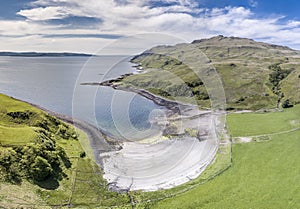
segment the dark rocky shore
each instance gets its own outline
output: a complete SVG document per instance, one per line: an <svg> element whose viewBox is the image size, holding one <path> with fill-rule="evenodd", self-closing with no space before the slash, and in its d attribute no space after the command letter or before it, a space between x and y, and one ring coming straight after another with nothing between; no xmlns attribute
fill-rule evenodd
<svg viewBox="0 0 300 209"><path fill-rule="evenodd" d="M127 77L133 74L124 74L116 79L112 79L107 81L101 82L81 83L81 85L100 86L106 86L119 90L137 93L138 94L152 101L156 104L160 106L163 106L170 110L174 113L178 113L191 107L191 105L184 104L177 101L175 101L169 100L153 94L148 91L142 89L138 89L133 87L129 87L127 86L125 87L119 84L120 81L126 77Z"/></svg>
<svg viewBox="0 0 300 209"><path fill-rule="evenodd" d="M50 115L55 117L78 128L87 134L87 135L89 139L91 148L93 149L94 158L97 164L101 166L103 169L103 161L101 157L100 156L102 153L114 151L122 149L121 145L115 141L109 140L108 139L107 135L101 131L93 125L87 122L62 114L51 111L47 109L23 100L20 100L46 112Z"/></svg>
<svg viewBox="0 0 300 209"><path fill-rule="evenodd" d="M50 115L54 116L59 119L72 125L80 129L86 133L90 141L90 145L94 152L94 156L97 164L99 164L103 169L103 162L101 156L100 158L100 154L107 152L119 150L121 149L121 147L118 143L114 142L111 142L107 140L107 136L103 133L97 128L93 125L84 121L64 115L56 113L51 111L47 111Z"/></svg>

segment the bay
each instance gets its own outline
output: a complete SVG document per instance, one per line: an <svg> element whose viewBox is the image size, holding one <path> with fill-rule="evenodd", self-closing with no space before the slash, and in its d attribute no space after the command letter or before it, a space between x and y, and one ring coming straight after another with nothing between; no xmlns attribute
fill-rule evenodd
<svg viewBox="0 0 300 209"><path fill-rule="evenodd" d="M99 82L109 79L114 78L126 73L133 73L135 70L129 61L130 57L118 56L96 56L93 57L0 57L0 92L16 98L30 102L55 112L75 117L95 125L108 134L117 137L124 136L137 135L151 128L149 117L153 111L163 109L151 101L135 93L116 90L108 87L92 86L82 86L81 83L86 82ZM140 137L146 137L142 133Z"/></svg>

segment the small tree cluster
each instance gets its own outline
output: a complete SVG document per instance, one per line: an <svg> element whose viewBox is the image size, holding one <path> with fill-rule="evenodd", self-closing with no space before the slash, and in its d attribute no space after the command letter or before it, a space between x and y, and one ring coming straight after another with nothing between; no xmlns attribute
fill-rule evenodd
<svg viewBox="0 0 300 209"><path fill-rule="evenodd" d="M280 82L284 79L290 74L292 70L284 70L281 68L279 63L275 64L271 65L270 64L269 69L273 71L269 74L269 80L272 85L272 89L275 94L280 94L279 87Z"/></svg>
<svg viewBox="0 0 300 209"><path fill-rule="evenodd" d="M282 108L288 108L293 107L292 103L291 105L289 99L285 100L282 104Z"/></svg>
<svg viewBox="0 0 300 209"><path fill-rule="evenodd" d="M62 176L62 166L69 167L72 165L64 150L56 145L55 141L48 137L45 131L39 132L39 139L35 144L31 144L23 146L4 147L0 148L0 175L3 179L5 181L16 183L21 179L24 178L38 182L46 180L48 178L52 178L57 179Z"/></svg>

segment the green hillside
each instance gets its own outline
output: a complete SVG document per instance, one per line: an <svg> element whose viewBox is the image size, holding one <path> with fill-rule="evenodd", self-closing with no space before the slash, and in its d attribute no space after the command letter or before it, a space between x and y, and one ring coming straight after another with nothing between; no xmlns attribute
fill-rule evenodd
<svg viewBox="0 0 300 209"><path fill-rule="evenodd" d="M0 208L58 208L72 206L76 208L80 208L91 207L100 205L105 206L129 204L129 199L126 194L122 195L108 191L106 181L103 179L101 170L92 159L86 156L93 156L93 154L85 152L82 147L86 147L88 140L87 135L81 131L30 105L4 95L0 94Z"/></svg>
<svg viewBox="0 0 300 209"><path fill-rule="evenodd" d="M107 183L103 177L103 172L95 162L87 135L82 131L28 104L4 95L0 93L0 208L136 208L143 209L156 208L160 209L171 208L243 209L300 208L300 192L298 183L300 180L299 141L300 127L300 94L298 90L300 75L300 52L284 47L261 43L246 39L219 36L209 39L199 40L189 44L179 44L175 46L160 46L149 50L131 59L143 73L126 76L117 80L117 85L144 89L160 96L185 102L195 101L203 108L210 107L210 98L207 80L212 78L211 72L215 67L223 82L226 95L228 109L272 109L280 106L288 100L295 107L282 109L278 111L261 111L254 113L234 113L227 115L227 127L233 143L229 143L229 137L223 137L214 162L197 178L175 188L153 192L144 192L138 191L119 193L109 191ZM198 60L190 59L198 56Z"/></svg>
<svg viewBox="0 0 300 209"><path fill-rule="evenodd" d="M155 94L177 100L187 102L192 99L198 102L200 106L207 107L210 105L209 98L203 77L205 71L209 68L215 68L222 79L227 100L227 109L252 109L275 108L279 105L278 100L282 102L288 99L290 102L295 104L300 102L300 94L297 90L299 85L300 65L300 52L284 47L257 42L249 39L230 37L217 36L210 39L206 39L195 41L190 44L180 44L173 46L158 46L144 52L144 53L133 58L132 62L137 64L144 72L124 78L121 85L132 86L145 89ZM199 59L188 59L192 56L198 56Z"/></svg>

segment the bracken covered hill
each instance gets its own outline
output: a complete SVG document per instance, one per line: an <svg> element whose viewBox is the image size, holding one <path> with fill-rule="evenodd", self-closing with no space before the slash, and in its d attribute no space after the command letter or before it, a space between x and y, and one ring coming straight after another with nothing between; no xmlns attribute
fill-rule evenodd
<svg viewBox="0 0 300 209"><path fill-rule="evenodd" d="M173 46L161 46L155 47L133 58L132 62L137 63L140 68L144 70L144 73L130 76L123 79L122 85L129 85L145 89L155 94L169 98L189 102L189 98L197 101L200 106L205 107L209 107L210 103L209 96L198 72L204 71L208 66L216 69L222 80L226 96L228 109L254 109L275 108L282 104L286 100L293 104L300 103L300 92L298 92L300 85L300 52L286 47L259 42L249 39L233 37L218 36L208 39L196 40L188 44L180 44ZM203 60L202 65L196 64L200 59ZM185 82L178 82L178 78L183 81ZM195 59L198 55L199 59Z"/></svg>

